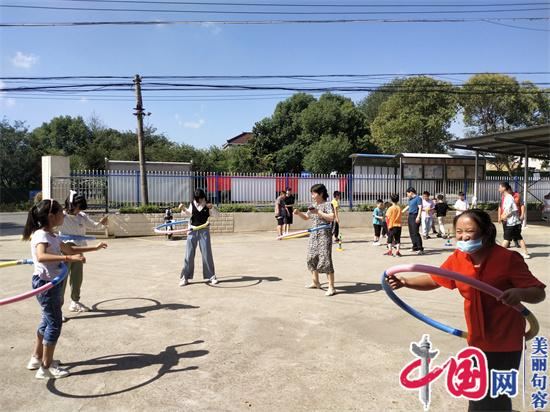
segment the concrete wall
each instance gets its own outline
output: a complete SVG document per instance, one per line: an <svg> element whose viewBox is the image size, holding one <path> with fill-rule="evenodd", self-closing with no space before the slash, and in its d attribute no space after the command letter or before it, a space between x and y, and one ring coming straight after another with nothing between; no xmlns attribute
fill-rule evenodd
<svg viewBox="0 0 550 412"><path fill-rule="evenodd" d="M210 219L210 229L212 233L239 233L261 231L275 231L276 221L272 213L223 213L218 217ZM107 232L109 236L120 237L147 236L155 236L153 228L163 222L164 214L110 214ZM342 212L341 219L341 228L365 228L365 232L372 232L372 212ZM309 228L311 223L295 216L294 223L290 230L300 230ZM541 221L541 211L529 211L528 221ZM445 223L449 229L455 215L452 213L447 216ZM94 220L100 220L102 213L89 213ZM496 210L489 213L495 223L497 219ZM93 232L94 235L104 235L104 231ZM402 221L403 226L406 226L406 216Z"/></svg>
<svg viewBox="0 0 550 412"><path fill-rule="evenodd" d="M52 190L52 178L56 177L59 178L66 178L69 183L70 175L70 161L69 157L59 156L42 156L42 160L41 164L42 168L42 199L55 199L63 204L68 193L64 190Z"/></svg>

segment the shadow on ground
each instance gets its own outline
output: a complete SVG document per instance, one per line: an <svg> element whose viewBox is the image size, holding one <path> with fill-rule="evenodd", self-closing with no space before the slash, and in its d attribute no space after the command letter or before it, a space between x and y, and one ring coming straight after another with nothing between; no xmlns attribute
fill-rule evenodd
<svg viewBox="0 0 550 412"><path fill-rule="evenodd" d="M174 369L179 363L181 359L195 358L207 355L209 350L194 350L178 353L177 348L185 346L205 343L201 339L193 342L183 344L167 346L164 350L157 354L135 353L131 353L108 355L87 360L63 364L62 366L71 372L72 378L81 376L128 371L132 371L156 365L159 365L159 369L156 375L141 383L122 389L106 393L75 394L65 393L56 387L57 380L50 379L47 384L47 388L51 393L62 397L73 398L96 398L116 395L134 390L147 385L159 379L167 373L182 372L199 369L197 366L189 366L182 368ZM86 387L86 385L78 385L81 387Z"/></svg>
<svg viewBox="0 0 550 412"><path fill-rule="evenodd" d="M210 283L207 283L208 286L219 288L241 288L255 286L263 282L270 282L279 281L283 280L279 277L271 276L261 277L263 276L255 276L243 275L241 276L237 276L217 277L219 283L215 285L211 285Z"/></svg>
<svg viewBox="0 0 550 412"><path fill-rule="evenodd" d="M91 312L80 312L78 315L68 318L68 320L75 319L84 319L108 317L121 316L128 316L138 319L144 317L144 314L152 311L163 310L199 309L199 306L195 306L175 303L169 304L164 304L154 299L138 297L131 297L127 298L119 298L102 301L95 304L91 307ZM101 306L113 302L123 301L125 300L139 300L151 302L154 304L145 306L117 309L102 309Z"/></svg>

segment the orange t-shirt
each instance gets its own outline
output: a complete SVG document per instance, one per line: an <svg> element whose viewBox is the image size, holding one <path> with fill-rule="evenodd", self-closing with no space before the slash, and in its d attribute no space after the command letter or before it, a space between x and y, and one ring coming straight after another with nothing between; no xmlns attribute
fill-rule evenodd
<svg viewBox="0 0 550 412"><path fill-rule="evenodd" d="M523 350L522 341L525 331L526 322L524 317L512 307L503 304L491 296L463 283L431 274L433 280L441 286L451 289L458 288L460 293L464 298L464 310L468 333L468 344L488 352L500 352L519 351ZM496 244L486 259L479 268L475 268L468 254L457 250L442 264L441 268L480 280L503 291L511 288L546 287L543 283L533 276L523 258L516 252L510 251Z"/></svg>
<svg viewBox="0 0 550 412"><path fill-rule="evenodd" d="M388 208L386 214L388 230L394 227L401 227L401 217L402 213L401 208L397 205L393 205Z"/></svg>

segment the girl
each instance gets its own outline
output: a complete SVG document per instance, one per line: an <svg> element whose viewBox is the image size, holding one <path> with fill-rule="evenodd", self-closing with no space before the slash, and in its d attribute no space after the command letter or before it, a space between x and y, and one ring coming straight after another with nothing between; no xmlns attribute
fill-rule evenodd
<svg viewBox="0 0 550 412"><path fill-rule="evenodd" d="M86 228L94 229L107 224L108 219L107 215L98 222L93 221L83 210L87 210L87 203L85 197L71 190L69 196L65 201L64 220L62 225L59 230L61 235L75 236L75 239L70 239L63 241L67 244L73 246L87 246L87 241L77 237L86 235ZM83 263L79 261L68 263L68 274L63 283L61 297L61 303L63 306L65 292L67 283L70 283L71 289L71 302L69 307L69 311L74 312L84 312L89 311L89 308L80 302L80 295L83 278Z"/></svg>
<svg viewBox="0 0 550 412"><path fill-rule="evenodd" d="M480 280L504 291L499 301L463 283L428 274L411 278L407 278L397 275L388 277L388 282L392 289L403 287L426 291L435 289L441 286L451 289L458 288L460 293L464 298L464 309L468 332L468 344L481 349L486 354L489 370L502 370L519 369L525 329L525 320L520 313L510 307L521 302L538 303L545 299L544 284L534 277L520 255L496 244L496 229L488 214L480 210L467 210L455 217L453 224L458 248L440 267ZM470 401L469 410L488 410L511 411L511 399L505 395L493 399L488 392L486 397L478 401Z"/></svg>
<svg viewBox="0 0 550 412"><path fill-rule="evenodd" d="M332 259L332 249L331 228L315 231L310 234L307 258L307 264L308 268L312 273L312 283L306 288L315 289L320 289L319 272L327 273L329 286L325 296L331 296L336 293L334 285L334 271ZM308 208L307 214L302 213L296 208L293 213L305 220L311 219L314 227L333 222L335 218L331 204L327 202L328 194L326 187L322 184L315 184L310 188L312 199L314 204Z"/></svg>
<svg viewBox="0 0 550 412"><path fill-rule="evenodd" d="M181 273L179 286L184 286L188 284L190 279L192 279L194 274L194 258L198 242L202 254L203 270L203 278L206 279L213 285L218 283L215 272L210 239L209 228L207 227L202 229L190 232L187 237L186 250L186 254L184 262L184 266ZM218 216L219 212L215 209L211 203L207 203L205 191L201 189L196 189L194 193L194 199L187 209L183 210L184 206L182 202L178 209L182 211L183 216L190 216L190 222L189 227L192 228L206 224L210 216Z"/></svg>
<svg viewBox="0 0 550 412"><path fill-rule="evenodd" d="M99 250L108 246L103 242L91 247L76 247L62 243L54 233L54 228L63 224L64 217L63 210L58 202L47 198L34 206L29 212L23 235L24 241L31 239L31 251L34 267L32 282L33 289L38 288L51 281L60 271L59 262L85 262L84 252ZM53 359L56 343L60 335L62 325L61 294L62 284L58 285L38 295L37 299L42 308L42 318L37 332L33 355L27 366L31 370L38 369L35 376L39 379L62 378L69 375L68 371L58 367L59 362L54 362Z"/></svg>

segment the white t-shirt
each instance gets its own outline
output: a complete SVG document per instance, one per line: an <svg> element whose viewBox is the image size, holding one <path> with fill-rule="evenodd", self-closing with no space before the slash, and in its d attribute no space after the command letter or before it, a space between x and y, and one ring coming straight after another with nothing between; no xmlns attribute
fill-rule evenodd
<svg viewBox="0 0 550 412"><path fill-rule="evenodd" d="M432 217L435 206L435 205L432 199L427 199L429 200L422 199L422 208L421 217L424 219L428 217Z"/></svg>
<svg viewBox="0 0 550 412"><path fill-rule="evenodd" d="M467 201L465 200L457 199L453 207L456 211L455 213L456 215L457 216L461 214L465 211L469 209L469 205Z"/></svg>
<svg viewBox="0 0 550 412"><path fill-rule="evenodd" d="M56 255L62 255L60 247L61 240L56 235L41 229L39 229L32 234L31 245L31 253L34 264L34 270L33 275L38 275L41 279L50 281L60 273L60 262L48 262L44 263L38 262L37 253L37 248L38 244L47 243L46 253Z"/></svg>
<svg viewBox="0 0 550 412"><path fill-rule="evenodd" d="M93 221L85 212L80 212L76 215L72 215L64 211L64 221L62 225L59 229L59 233L63 235L68 235L85 236L87 228L93 229L97 228L103 224ZM63 242L71 242L78 246L86 246L87 244L86 240L80 239L68 239Z"/></svg>
<svg viewBox="0 0 550 412"><path fill-rule="evenodd" d="M514 199L512 195L508 193L506 193L502 202L502 213L509 215L506 221L506 226L515 226L521 223L518 213L518 209Z"/></svg>

